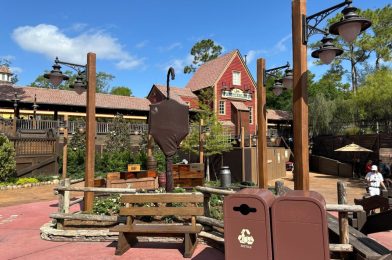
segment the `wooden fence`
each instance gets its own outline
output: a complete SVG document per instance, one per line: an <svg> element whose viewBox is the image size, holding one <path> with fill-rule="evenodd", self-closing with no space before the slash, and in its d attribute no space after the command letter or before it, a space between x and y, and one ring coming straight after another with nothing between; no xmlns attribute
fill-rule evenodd
<svg viewBox="0 0 392 260"><path fill-rule="evenodd" d="M57 139L55 138L29 138L11 137L10 140L13 143L15 150L17 156L28 155L51 155L56 154L56 149Z"/></svg>

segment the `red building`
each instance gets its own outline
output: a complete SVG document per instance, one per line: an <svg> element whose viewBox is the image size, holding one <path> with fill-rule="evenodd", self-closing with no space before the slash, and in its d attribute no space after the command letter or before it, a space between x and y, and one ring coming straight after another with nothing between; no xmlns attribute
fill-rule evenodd
<svg viewBox="0 0 392 260"><path fill-rule="evenodd" d="M186 86L190 90L197 95L204 89L208 88L212 88L214 93L213 108L218 117L218 119L224 126L232 128L235 134L239 134L241 127L245 127L245 134L255 134L257 122L257 103L256 84L238 49L210 61L200 66Z"/></svg>

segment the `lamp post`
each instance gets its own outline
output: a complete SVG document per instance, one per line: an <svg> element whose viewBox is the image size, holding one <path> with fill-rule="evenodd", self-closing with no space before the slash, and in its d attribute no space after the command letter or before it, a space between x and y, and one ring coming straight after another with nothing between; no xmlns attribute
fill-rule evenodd
<svg viewBox="0 0 392 260"><path fill-rule="evenodd" d="M309 190L309 169L308 124L308 103L307 80L307 43L310 36L317 33L325 34L320 49L312 53L313 57L320 58L323 63L331 62L334 58L343 52L332 45L332 39L327 36L330 33L335 35L339 34L346 40L352 42L360 32L371 26L371 21L358 16L355 12L357 9L351 6L352 1L348 0L309 16L306 16L306 0L292 0L292 33L293 55L293 121L294 143L294 182L294 188L298 190ZM344 6L348 6L342 10L343 16L342 20L330 26L329 32L316 28L329 14Z"/></svg>
<svg viewBox="0 0 392 260"><path fill-rule="evenodd" d="M288 89L292 87L292 71L288 62L286 65L270 69L265 69L265 60L261 58L257 60L257 101L258 99L257 106L258 125L257 136L257 149L258 165L259 173L258 171L259 188L268 188L267 160L267 122L266 113L267 115L266 106L266 90L265 86L266 80L267 75L277 77L274 73L280 70L285 69L285 76L281 79L276 79L273 91L275 95L279 95L284 88ZM274 90L278 88L278 91Z"/></svg>
<svg viewBox="0 0 392 260"><path fill-rule="evenodd" d="M12 123L13 121L13 130L15 136L17 132L17 120L19 117L18 101L20 101L19 97L18 99L18 94L16 91L14 94L14 99L11 101L14 101L13 108L14 106L14 117Z"/></svg>
<svg viewBox="0 0 392 260"><path fill-rule="evenodd" d="M37 123L36 120L37 118L36 113L37 115L37 110L39 106L37 103L37 98L35 93L34 98L34 102L32 106L33 108L33 129L36 129L37 128L37 124L36 126Z"/></svg>
<svg viewBox="0 0 392 260"><path fill-rule="evenodd" d="M73 87L77 88L83 86L85 87L87 82L87 90L86 97L87 95L86 114L86 128L87 132L86 141L85 178L85 187L94 187L94 174L95 152L95 145L96 125L95 110L96 78L96 53L87 53L87 65L82 65L61 61L56 57L53 69L50 73L44 75L45 78L49 79L54 86L58 86L63 80L69 80L68 76L62 74L60 64L62 64L72 68L78 72L78 76ZM94 193L92 192L84 192L84 211L90 212L93 207Z"/></svg>
<svg viewBox="0 0 392 260"><path fill-rule="evenodd" d="M65 179L67 175L67 156L68 138L68 115L64 115L64 120L61 124L58 130L63 132L63 154L62 171L62 179Z"/></svg>

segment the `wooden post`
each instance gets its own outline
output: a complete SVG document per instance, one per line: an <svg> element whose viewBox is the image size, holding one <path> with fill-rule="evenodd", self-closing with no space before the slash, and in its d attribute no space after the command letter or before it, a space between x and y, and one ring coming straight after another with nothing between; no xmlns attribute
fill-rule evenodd
<svg viewBox="0 0 392 260"><path fill-rule="evenodd" d="M64 115L64 124L63 141L63 156L62 173L62 179L65 179L67 175L67 153L68 135L68 115Z"/></svg>
<svg viewBox="0 0 392 260"><path fill-rule="evenodd" d="M339 233L340 243L343 244L349 244L349 229L348 216L348 212L338 212L339 226ZM337 187L338 204L347 204L346 193L345 185L343 182L339 181L338 180ZM346 255L346 254L342 253L341 257L344 259Z"/></svg>
<svg viewBox="0 0 392 260"><path fill-rule="evenodd" d="M87 53L87 79L88 83L87 90L87 98L86 117L87 117L86 126L87 133L86 140L86 155L85 182L85 187L94 187L95 146L96 126L95 108L96 104L95 98L96 90L96 53ZM94 194L93 192L84 192L84 211L88 212L92 210L93 206Z"/></svg>
<svg viewBox="0 0 392 260"><path fill-rule="evenodd" d="M294 136L294 169L295 179L294 188L297 190L309 190L309 164L308 141L308 103L307 80L307 46L302 43L303 27L303 22L302 18L306 13L306 0L292 0L292 33L293 55L293 114Z"/></svg>
<svg viewBox="0 0 392 260"><path fill-rule="evenodd" d="M268 188L267 158L267 148L266 131L267 127L266 110L266 89L264 86L265 59L258 59L257 62L257 107L258 137L257 141L258 157L258 176L259 182L258 184L259 188Z"/></svg>
<svg viewBox="0 0 392 260"><path fill-rule="evenodd" d="M204 135L203 130L204 120L202 119L200 119L199 128L199 163L204 163L204 147L203 149L204 141Z"/></svg>
<svg viewBox="0 0 392 260"><path fill-rule="evenodd" d="M61 213L67 213L69 212L70 198L70 191L62 190L58 190L58 212ZM60 180L59 185L60 187L64 188L68 188L70 185L70 180L71 179L68 178Z"/></svg>
<svg viewBox="0 0 392 260"><path fill-rule="evenodd" d="M152 135L149 134L148 136L147 145L147 157L149 157L153 155L153 139Z"/></svg>
<svg viewBox="0 0 392 260"><path fill-rule="evenodd" d="M241 145L242 161L242 181L246 181L245 166L245 128L243 127L241 127Z"/></svg>
<svg viewBox="0 0 392 260"><path fill-rule="evenodd" d="M207 217L211 217L210 210L210 202L211 194L209 193L204 193L203 196L204 194L204 199L203 203L204 209L204 215Z"/></svg>

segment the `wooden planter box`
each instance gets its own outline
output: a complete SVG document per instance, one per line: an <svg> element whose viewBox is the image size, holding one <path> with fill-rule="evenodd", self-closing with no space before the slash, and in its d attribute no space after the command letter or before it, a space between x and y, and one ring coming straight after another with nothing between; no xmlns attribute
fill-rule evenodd
<svg viewBox="0 0 392 260"><path fill-rule="evenodd" d="M153 170L147 170L145 171L141 171L136 173L136 177L139 178L144 178L149 177L156 178L157 176L157 172Z"/></svg>
<svg viewBox="0 0 392 260"><path fill-rule="evenodd" d="M120 179L126 179L124 180L136 178L136 173L132 172L120 172Z"/></svg>
<svg viewBox="0 0 392 260"><path fill-rule="evenodd" d="M157 178L148 177L146 178L142 178L124 179L107 181L107 187L110 188L125 188L146 189L154 189L158 188Z"/></svg>
<svg viewBox="0 0 392 260"><path fill-rule="evenodd" d="M106 180L104 179L94 179L94 187L106 187Z"/></svg>

